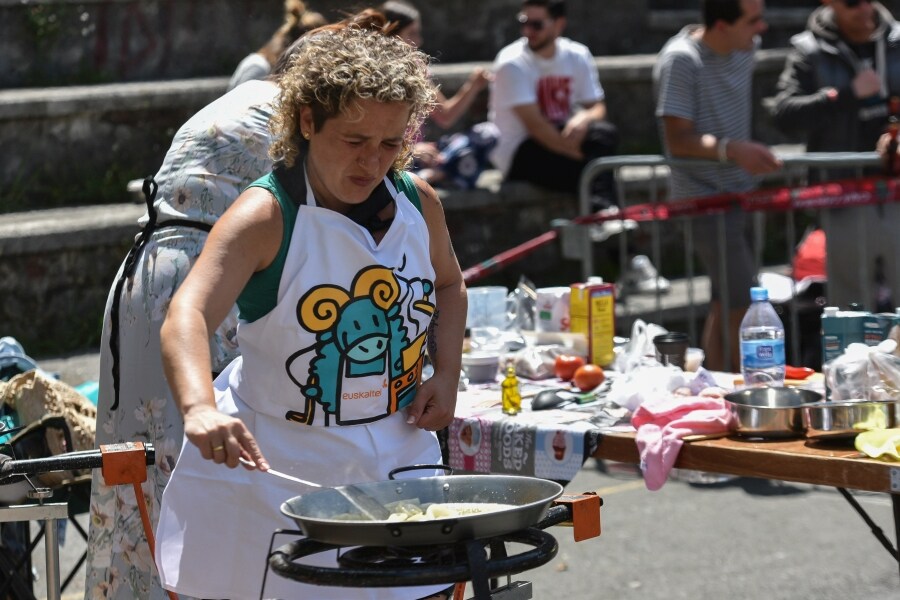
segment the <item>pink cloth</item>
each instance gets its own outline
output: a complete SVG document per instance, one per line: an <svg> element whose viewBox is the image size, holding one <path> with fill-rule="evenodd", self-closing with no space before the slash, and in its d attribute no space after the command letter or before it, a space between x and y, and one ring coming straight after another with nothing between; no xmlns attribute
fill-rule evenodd
<svg viewBox="0 0 900 600"><path fill-rule="evenodd" d="M640 466L644 476L646 487L650 490L659 490L665 482L683 443L682 438L689 435L720 433L730 431L732 416L723 398L710 396L680 396L672 395L664 398L646 401L639 405L632 417L632 424L637 429L636 440L641 460Z"/></svg>

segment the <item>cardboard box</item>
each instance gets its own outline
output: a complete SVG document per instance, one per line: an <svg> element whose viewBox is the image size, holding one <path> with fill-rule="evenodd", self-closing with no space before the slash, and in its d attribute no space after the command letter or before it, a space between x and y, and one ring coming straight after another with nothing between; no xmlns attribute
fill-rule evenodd
<svg viewBox="0 0 900 600"><path fill-rule="evenodd" d="M863 311L835 311L828 307L821 317L822 349L823 363L840 356L850 343L863 343L869 346L875 346L888 337L891 330L898 321L898 315L891 313L878 313L874 314Z"/></svg>
<svg viewBox="0 0 900 600"><path fill-rule="evenodd" d="M825 310L821 318L822 344L822 356L823 364L841 355L846 347L852 343L865 343L865 331L864 324L870 313L859 311L839 311L829 310L830 307Z"/></svg>
<svg viewBox="0 0 900 600"><path fill-rule="evenodd" d="M892 329L897 322L897 315L893 313L875 313L867 315L863 324L864 332L864 343L870 346L876 346L888 337Z"/></svg>
<svg viewBox="0 0 900 600"><path fill-rule="evenodd" d="M607 283L592 284L584 283L570 285L570 332L584 334L587 340L588 354L588 362L603 367L608 367L614 360L613 341L615 331L615 302L614 285Z"/></svg>

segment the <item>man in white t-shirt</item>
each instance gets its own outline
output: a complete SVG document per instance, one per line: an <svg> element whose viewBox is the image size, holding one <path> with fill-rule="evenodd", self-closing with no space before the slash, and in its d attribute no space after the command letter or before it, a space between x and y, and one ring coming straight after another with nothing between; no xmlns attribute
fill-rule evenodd
<svg viewBox="0 0 900 600"><path fill-rule="evenodd" d="M584 45L561 36L566 24L564 0L523 0L518 18L523 36L500 51L494 62L494 80L491 88L489 118L499 128L500 139L490 158L507 180L525 180L553 190L577 193L582 168L591 159L613 153L617 139L616 128L607 121L604 94L590 50ZM607 181L599 184L611 201L611 187Z"/></svg>

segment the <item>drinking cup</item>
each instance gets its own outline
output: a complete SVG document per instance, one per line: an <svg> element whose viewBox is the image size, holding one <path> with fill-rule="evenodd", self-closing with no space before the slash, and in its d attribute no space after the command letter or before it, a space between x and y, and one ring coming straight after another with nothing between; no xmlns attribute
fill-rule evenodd
<svg viewBox="0 0 900 600"><path fill-rule="evenodd" d="M673 365L683 370L685 367L687 351L689 346L687 333L670 332L664 334L658 335L653 338L653 342L655 347L657 361L664 365Z"/></svg>
<svg viewBox="0 0 900 600"><path fill-rule="evenodd" d="M495 327L505 331L507 324L507 289L502 286L479 286L467 289L468 299L468 305L466 327L470 329L474 327Z"/></svg>

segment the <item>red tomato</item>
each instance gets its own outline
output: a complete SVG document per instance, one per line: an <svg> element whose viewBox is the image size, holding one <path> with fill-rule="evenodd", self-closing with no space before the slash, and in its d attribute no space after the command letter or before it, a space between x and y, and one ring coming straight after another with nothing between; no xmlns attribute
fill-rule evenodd
<svg viewBox="0 0 900 600"><path fill-rule="evenodd" d="M563 380L567 381L571 380L577 369L585 364L585 360L581 356L562 354L556 357L554 365L554 372L557 377Z"/></svg>
<svg viewBox="0 0 900 600"><path fill-rule="evenodd" d="M582 391L586 392L594 389L604 381L605 375L601 367L591 364L585 364L577 369L574 374L573 379L576 386Z"/></svg>

